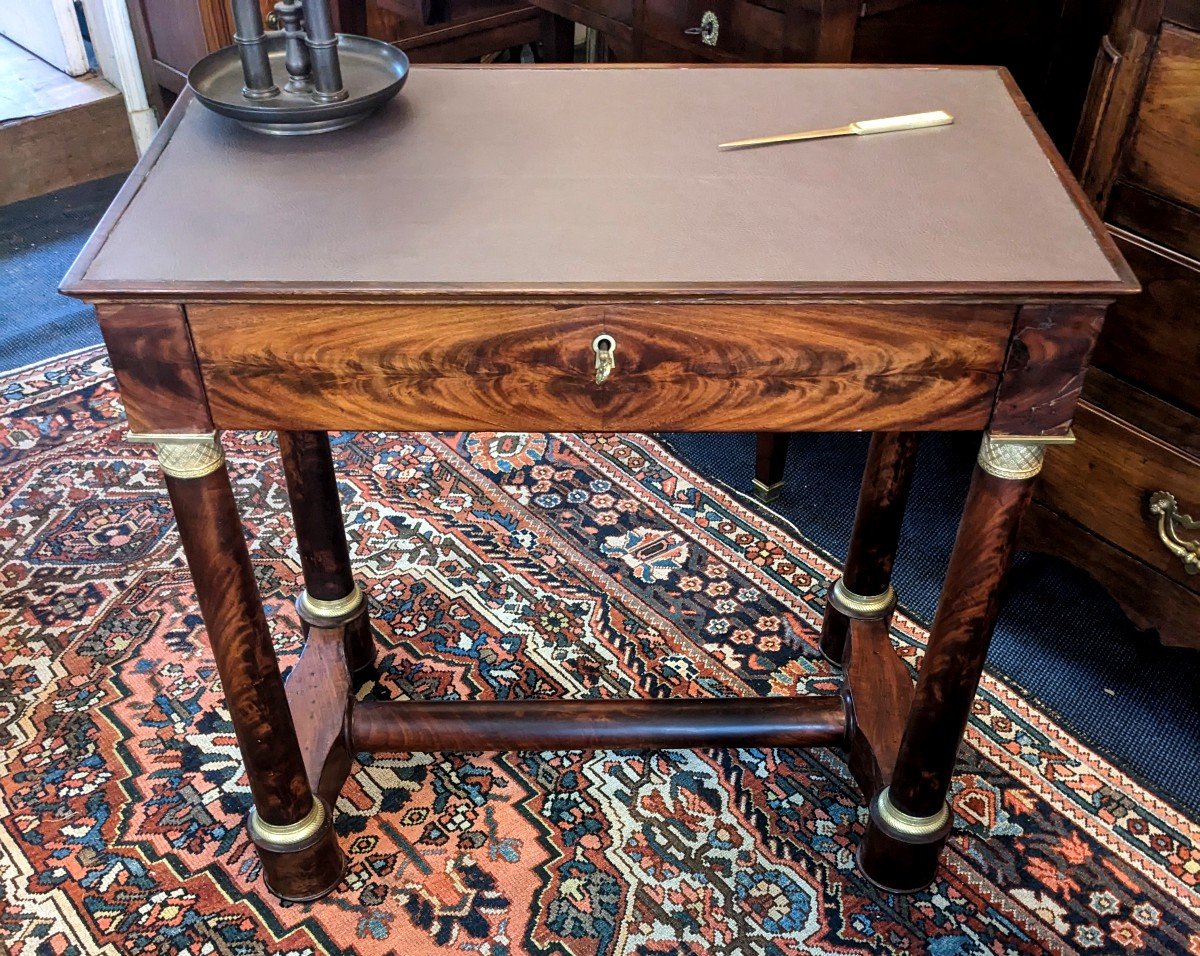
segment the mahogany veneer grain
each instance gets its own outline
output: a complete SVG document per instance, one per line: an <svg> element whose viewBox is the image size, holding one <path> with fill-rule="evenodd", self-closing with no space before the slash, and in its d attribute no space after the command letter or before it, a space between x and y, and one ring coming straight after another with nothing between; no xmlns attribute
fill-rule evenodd
<svg viewBox="0 0 1200 956"><path fill-rule="evenodd" d="M263 305L248 324L244 307L197 305L187 310L214 420L221 428L449 430L491 429L600 431L709 430L967 429L985 425L1012 320L1012 310L1003 306L862 305L850 311L836 305L478 306ZM596 386L593 341L600 332L615 337L617 370L603 386Z"/></svg>

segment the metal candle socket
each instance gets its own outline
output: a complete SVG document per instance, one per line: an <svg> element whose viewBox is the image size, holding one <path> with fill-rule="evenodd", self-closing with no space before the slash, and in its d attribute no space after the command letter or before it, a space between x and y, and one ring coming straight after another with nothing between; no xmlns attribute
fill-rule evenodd
<svg viewBox="0 0 1200 956"><path fill-rule="evenodd" d="M274 14L284 29L288 52L286 63L290 78L286 90L296 93L310 92L316 102L331 102L348 98L348 93L343 86L337 47L327 0L280 0L274 6ZM264 42L265 36L258 0L231 0L235 29L235 43L239 51L245 81L244 96L258 100L279 95L279 89L274 83Z"/></svg>
<svg viewBox="0 0 1200 956"><path fill-rule="evenodd" d="M347 126L371 113L398 92L408 75L408 58L398 49L378 40L334 33L328 0L277 0L271 18L280 30L266 33L257 0L232 0L236 44L205 57L189 73L189 84L203 105L258 131L279 134L296 134L322 132Z"/></svg>

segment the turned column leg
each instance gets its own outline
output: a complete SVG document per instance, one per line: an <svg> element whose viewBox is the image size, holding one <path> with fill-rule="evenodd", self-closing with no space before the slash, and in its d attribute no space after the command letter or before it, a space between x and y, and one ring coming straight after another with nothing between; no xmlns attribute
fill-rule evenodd
<svg viewBox="0 0 1200 956"><path fill-rule="evenodd" d="M333 831L331 809L312 794L245 542L221 448L215 434L180 436L158 435L142 437L155 443L228 707L244 762L254 803L247 824L261 861L268 888L287 900L311 900L326 894L338 884L345 865Z"/></svg>
<svg viewBox="0 0 1200 956"><path fill-rule="evenodd" d="M784 482L784 474L790 437L788 433L758 432L756 436L756 471L753 483L753 494L760 500L768 503L778 498L782 491Z"/></svg>
<svg viewBox="0 0 1200 956"><path fill-rule="evenodd" d="M854 527L843 576L832 587L823 620L820 647L823 656L836 666L843 663L850 618L872 620L889 618L895 603L895 594L890 582L919 442L919 434L911 432L879 432L872 435L858 501Z"/></svg>
<svg viewBox="0 0 1200 956"><path fill-rule="evenodd" d="M347 664L355 671L371 666L374 662L375 648L364 594L354 581L328 434L322 431L280 432L278 438L300 555L305 585L297 601L298 613L305 627L344 628Z"/></svg>
<svg viewBox="0 0 1200 956"><path fill-rule="evenodd" d="M998 610L1000 584L1014 554L1020 519L1032 495L1032 480L1041 469L1043 446L1036 442L998 442L985 435L983 441L890 782L872 801L867 833L859 849L859 863L865 875L882 888L903 893L920 889L932 882L952 821L947 799L958 750L970 713Z"/></svg>

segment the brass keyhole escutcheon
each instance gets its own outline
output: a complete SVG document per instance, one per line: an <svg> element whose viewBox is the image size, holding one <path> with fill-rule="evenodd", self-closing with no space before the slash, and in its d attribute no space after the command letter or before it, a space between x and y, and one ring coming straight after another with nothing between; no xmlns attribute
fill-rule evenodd
<svg viewBox="0 0 1200 956"><path fill-rule="evenodd" d="M687 35L699 36L703 44L714 47L718 44L719 32L719 20L716 14L711 10L705 12L702 17L700 26L688 28L683 31Z"/></svg>
<svg viewBox="0 0 1200 956"><path fill-rule="evenodd" d="M616 367L615 360L616 340L610 335L602 332L593 339L592 347L595 354L595 379L597 386L606 382Z"/></svg>

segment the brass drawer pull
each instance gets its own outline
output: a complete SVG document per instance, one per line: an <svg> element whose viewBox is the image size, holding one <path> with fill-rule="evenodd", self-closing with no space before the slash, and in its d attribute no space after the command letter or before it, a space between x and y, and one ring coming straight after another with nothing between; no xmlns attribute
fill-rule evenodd
<svg viewBox="0 0 1200 956"><path fill-rule="evenodd" d="M595 384L600 385L607 381L611 374L616 368L615 360L616 340L610 335L602 333L593 340L592 346L595 353Z"/></svg>
<svg viewBox="0 0 1200 956"><path fill-rule="evenodd" d="M688 28L684 30L685 35L694 36L698 35L703 44L716 47L719 35L719 21L715 13L711 11L705 11L702 17L700 26Z"/></svg>
<svg viewBox="0 0 1200 956"><path fill-rule="evenodd" d="M1152 494L1149 501L1149 511L1152 516L1158 515L1158 535L1170 552L1178 557L1189 574L1200 574L1200 541L1191 541L1182 539L1177 532L1177 526L1188 531L1200 530L1200 522L1179 511L1176 499L1170 492L1158 491Z"/></svg>

